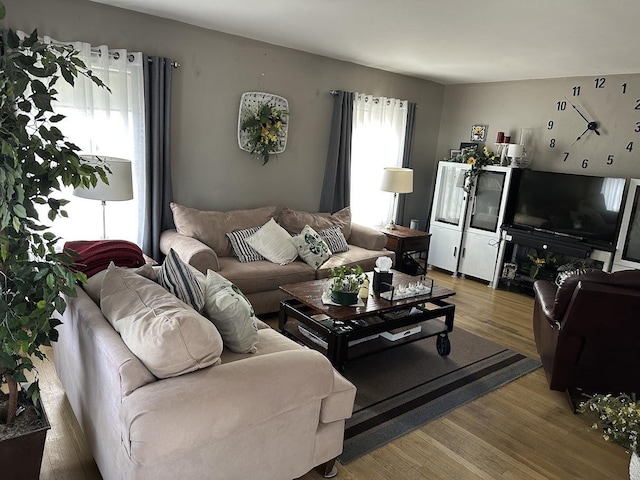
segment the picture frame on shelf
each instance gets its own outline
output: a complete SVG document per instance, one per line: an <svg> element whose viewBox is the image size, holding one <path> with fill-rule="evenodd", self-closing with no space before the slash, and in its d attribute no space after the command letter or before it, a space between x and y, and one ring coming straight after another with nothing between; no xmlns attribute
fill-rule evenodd
<svg viewBox="0 0 640 480"><path fill-rule="evenodd" d="M454 158L455 157L461 153L461 149L450 149L450 158Z"/></svg>
<svg viewBox="0 0 640 480"><path fill-rule="evenodd" d="M486 140L488 125L476 124L472 126L471 131L471 135L470 140L474 142L483 142Z"/></svg>
<svg viewBox="0 0 640 480"><path fill-rule="evenodd" d="M460 145L460 150L467 148L476 148L478 147L478 143L474 142L461 142Z"/></svg>

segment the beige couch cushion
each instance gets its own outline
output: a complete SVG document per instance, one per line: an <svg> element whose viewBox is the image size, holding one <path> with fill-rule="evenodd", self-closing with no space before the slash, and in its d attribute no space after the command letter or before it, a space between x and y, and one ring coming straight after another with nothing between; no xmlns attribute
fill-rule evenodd
<svg viewBox="0 0 640 480"><path fill-rule="evenodd" d="M328 277L331 268L339 266L351 266L360 265L365 272L372 271L375 266L376 259L381 256L391 256L389 251L385 250L376 251L366 249L353 245L349 245L349 251L343 252L332 255L316 272L316 278L319 279Z"/></svg>
<svg viewBox="0 0 640 480"><path fill-rule="evenodd" d="M283 227L290 233L295 234L299 234L306 225L308 225L317 232L335 226L339 226L345 238L349 240L351 232L351 217L350 208L347 207L333 214L325 213L309 213L290 209L285 207L278 216L277 221Z"/></svg>
<svg viewBox="0 0 640 480"><path fill-rule="evenodd" d="M171 207L176 228L180 234L195 238L212 248L218 256L227 256L232 255L232 248L226 233L242 229L262 226L272 217L276 210L275 206L270 206L253 209L224 212L210 211L205 211L183 206L172 202Z"/></svg>
<svg viewBox="0 0 640 480"><path fill-rule="evenodd" d="M131 271L111 266L105 274L102 285L100 306L103 313L131 351L135 354L156 377L165 378L179 375L219 363L223 345L220 335L212 323L165 290L158 284Z"/></svg>
<svg viewBox="0 0 640 480"><path fill-rule="evenodd" d="M274 290L278 290L279 286L285 284L302 282L315 279L314 270L303 261L297 260L286 265L277 265L267 260L248 263L241 263L234 257L224 257L220 259L221 271L224 277L236 285L245 294Z"/></svg>

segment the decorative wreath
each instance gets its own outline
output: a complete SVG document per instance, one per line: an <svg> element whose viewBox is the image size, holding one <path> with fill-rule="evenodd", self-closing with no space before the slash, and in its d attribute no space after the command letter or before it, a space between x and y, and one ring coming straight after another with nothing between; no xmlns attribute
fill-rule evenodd
<svg viewBox="0 0 640 480"><path fill-rule="evenodd" d="M259 92L247 92L242 95L240 106L238 125L238 144L241 149L251 153L257 158L262 160L264 166L269 160L271 155L276 155L284 151L286 147L288 124L288 103L286 99L277 95Z"/></svg>

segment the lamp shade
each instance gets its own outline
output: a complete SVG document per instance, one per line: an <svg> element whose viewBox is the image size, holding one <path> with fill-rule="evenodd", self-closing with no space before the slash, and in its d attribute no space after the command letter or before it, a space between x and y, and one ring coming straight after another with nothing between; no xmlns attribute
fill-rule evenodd
<svg viewBox="0 0 640 480"><path fill-rule="evenodd" d="M96 156L91 155L89 156L82 156L83 159L94 166L101 166L108 167L107 176L109 184L99 181L95 187L89 188L78 187L74 189L73 194L75 196L88 199L106 201L123 201L133 199L132 174L132 170L131 161L112 157Z"/></svg>
<svg viewBox="0 0 640 480"><path fill-rule="evenodd" d="M383 173L381 186L381 190L396 193L411 193L413 190L413 170L408 168L392 167L385 167Z"/></svg>
<svg viewBox="0 0 640 480"><path fill-rule="evenodd" d="M524 150L524 145L520 144L509 144L507 154L508 157L513 158L520 158L523 156Z"/></svg>

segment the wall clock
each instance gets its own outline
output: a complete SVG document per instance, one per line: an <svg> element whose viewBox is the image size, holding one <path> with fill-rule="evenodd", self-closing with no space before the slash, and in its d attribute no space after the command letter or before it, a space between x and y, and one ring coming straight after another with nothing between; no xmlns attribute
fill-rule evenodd
<svg viewBox="0 0 640 480"><path fill-rule="evenodd" d="M572 169L579 167L586 170L596 167L600 172L604 168L614 174L616 166L628 166L630 162L637 162L640 155L640 82L631 82L620 76L599 76L591 79L577 78L573 84L570 78L564 89L551 99L548 108L549 114L544 127L546 134L542 148L548 157Z"/></svg>

